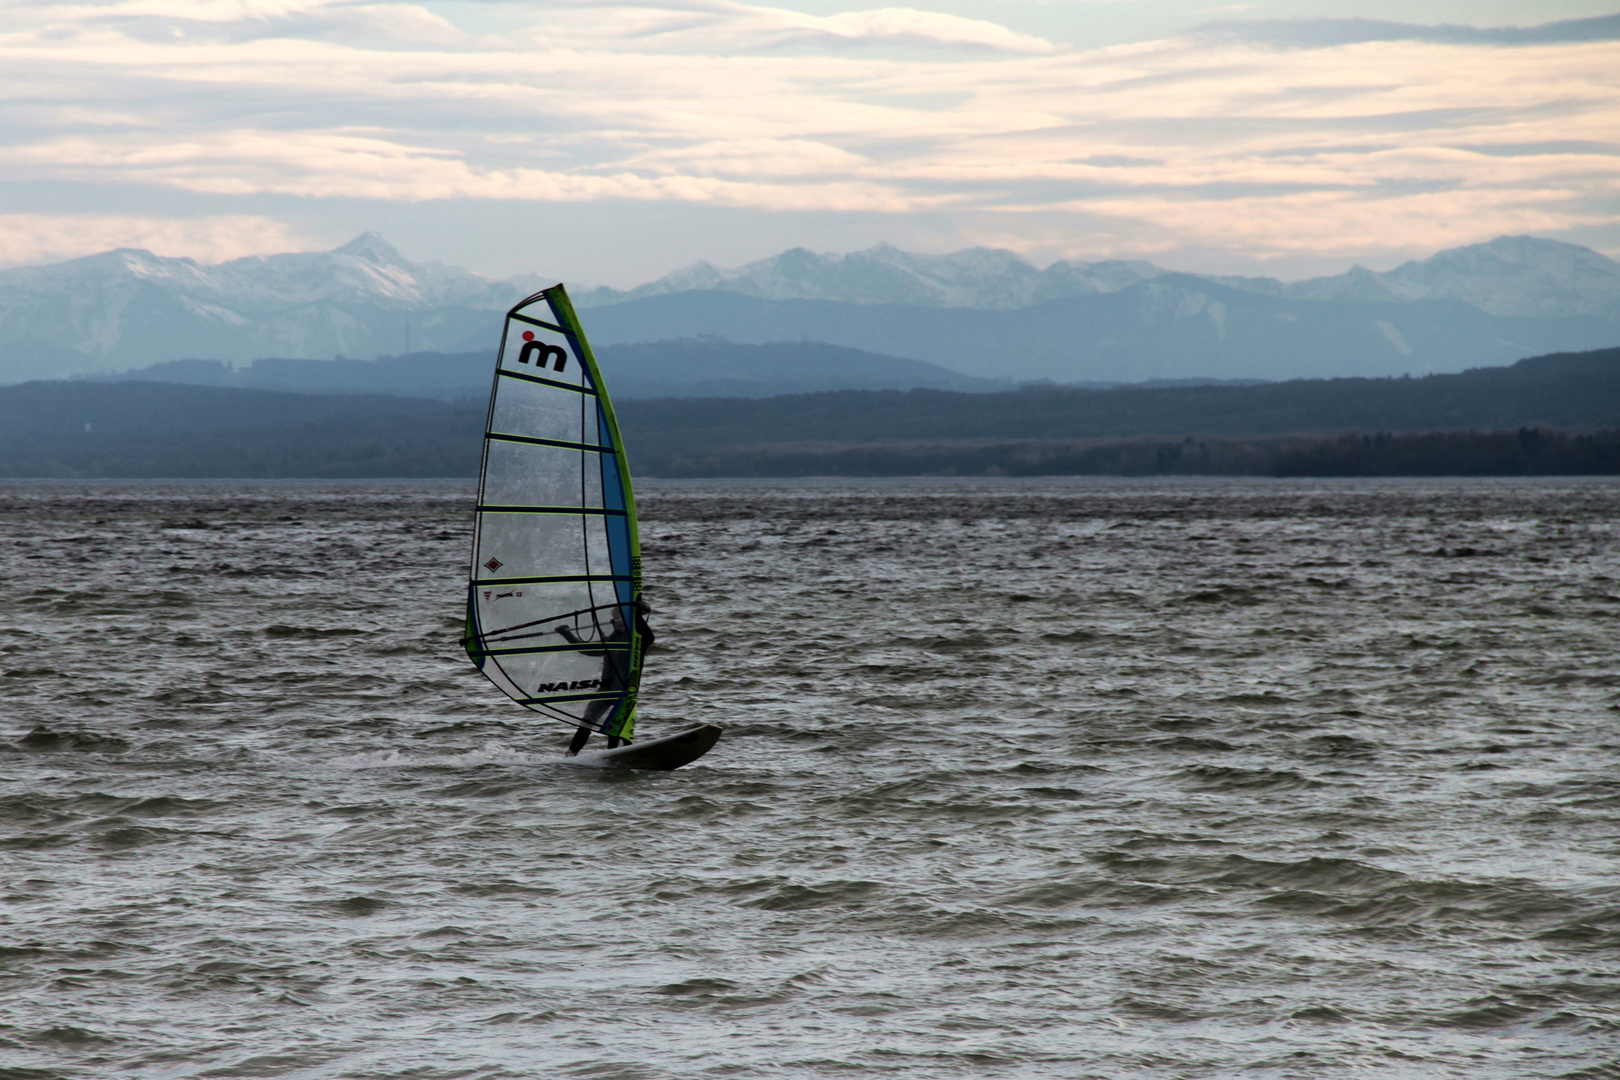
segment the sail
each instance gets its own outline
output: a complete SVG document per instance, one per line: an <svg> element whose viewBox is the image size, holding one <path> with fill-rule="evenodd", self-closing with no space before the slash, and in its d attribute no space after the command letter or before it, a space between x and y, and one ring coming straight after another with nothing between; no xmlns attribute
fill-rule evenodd
<svg viewBox="0 0 1620 1080"><path fill-rule="evenodd" d="M488 415L478 499L464 643L471 659L493 683L520 704L563 722L628 739L632 734L643 647L637 631L636 604L641 592L639 542L629 473L612 407L595 361L562 284L525 299L507 312Z"/></svg>

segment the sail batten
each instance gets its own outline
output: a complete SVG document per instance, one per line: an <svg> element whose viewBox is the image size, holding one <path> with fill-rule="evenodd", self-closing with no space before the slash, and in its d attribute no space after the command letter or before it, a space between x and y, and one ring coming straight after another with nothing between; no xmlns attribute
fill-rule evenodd
<svg viewBox="0 0 1620 1080"><path fill-rule="evenodd" d="M548 652L568 652L585 650L587 646L557 646L548 645L521 647L472 649L468 651L471 655L484 657L495 656L512 656ZM609 652L628 652L627 648L615 648L608 646L604 648Z"/></svg>
<svg viewBox="0 0 1620 1080"><path fill-rule="evenodd" d="M530 577L473 578L471 584L475 587L498 587L511 585L592 582L632 581L631 575L592 574L590 575L561 575Z"/></svg>
<svg viewBox="0 0 1620 1080"><path fill-rule="evenodd" d="M486 439L529 445L544 446L595 453L611 454L616 452L613 447L594 444L578 443L561 440L546 439L500 432L486 432Z"/></svg>
<svg viewBox="0 0 1620 1080"><path fill-rule="evenodd" d="M508 318L511 320L565 334L570 332L563 326L547 322L519 312L515 309L508 313Z"/></svg>
<svg viewBox="0 0 1620 1080"><path fill-rule="evenodd" d="M498 372L498 377L553 387L577 394L595 396L597 392L594 388L577 386L556 380L528 374L523 372L503 371Z"/></svg>
<svg viewBox="0 0 1620 1080"><path fill-rule="evenodd" d="M470 658L493 683L519 704L580 727L628 738L632 731L643 648L637 632L636 605L641 591L639 541L629 474L613 409L594 358L562 285L528 297L507 313L486 422L464 643Z"/></svg>
<svg viewBox="0 0 1620 1080"><path fill-rule="evenodd" d="M475 509L480 513L499 514L551 514L622 517L626 515L626 511L619 509L608 509L597 507L577 507L565 505L535 505L531 506L499 504L478 504Z"/></svg>

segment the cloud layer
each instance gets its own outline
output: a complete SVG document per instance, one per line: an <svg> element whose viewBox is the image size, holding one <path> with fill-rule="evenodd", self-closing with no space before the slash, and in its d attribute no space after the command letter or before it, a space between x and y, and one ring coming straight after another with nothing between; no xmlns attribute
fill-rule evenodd
<svg viewBox="0 0 1620 1080"><path fill-rule="evenodd" d="M117 248L132 248L181 253L207 263L221 262L250 253L283 252L309 249L308 241L285 223L255 215L218 215L187 218L97 214L54 215L15 213L0 215L0 266L56 261Z"/></svg>
<svg viewBox="0 0 1620 1080"><path fill-rule="evenodd" d="M1620 202L1620 30L1601 19L1555 33L1403 32L1392 24L1231 24L1141 45L1080 52L984 21L908 7L820 16L723 0L515 3L490 7L476 27L422 5L322 0L126 0L103 4L10 6L0 15L1 183L79 183L102 189L239 199L545 202L631 201L872 216L925 212L957 222L961 234L1049 255L1138 253L1202 247L1264 256L1408 254L1514 232L1563 233L1614 226ZM0 221L0 261L61 252L94 236L131 244L166 234L149 216L84 218L63 214L54 240L46 216ZM284 233L244 202L242 210L168 228L174 253L232 255Z"/></svg>

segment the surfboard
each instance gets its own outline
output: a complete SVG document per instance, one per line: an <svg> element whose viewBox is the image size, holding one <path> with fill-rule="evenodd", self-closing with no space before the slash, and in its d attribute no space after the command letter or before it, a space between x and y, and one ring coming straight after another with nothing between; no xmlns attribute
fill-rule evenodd
<svg viewBox="0 0 1620 1080"><path fill-rule="evenodd" d="M722 729L718 726L705 724L674 734L611 749L581 752L578 756L569 760L577 764L605 768L622 768L669 771L690 763L705 755L721 737Z"/></svg>
<svg viewBox="0 0 1620 1080"><path fill-rule="evenodd" d="M635 744L636 707L645 649L640 544L630 470L607 387L564 287L560 284L519 301L506 315L487 415L475 516L463 646L478 669L518 705L565 725L623 739L637 750L665 740ZM615 759L625 767L666 769L690 762L712 747L720 729L705 724L715 737L680 742L681 754L703 745L683 761L673 748Z"/></svg>

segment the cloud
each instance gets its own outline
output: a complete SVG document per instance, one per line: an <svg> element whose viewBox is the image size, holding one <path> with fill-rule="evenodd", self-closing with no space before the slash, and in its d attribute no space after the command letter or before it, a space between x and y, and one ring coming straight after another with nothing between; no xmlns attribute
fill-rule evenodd
<svg viewBox="0 0 1620 1080"><path fill-rule="evenodd" d="M1620 14L1562 21L1527 27L1476 27L1464 25L1419 25L1359 18L1320 18L1210 22L1198 28L1205 35L1284 46L1318 48L1377 41L1414 41L1470 45L1514 46L1620 40Z"/></svg>
<svg viewBox="0 0 1620 1080"><path fill-rule="evenodd" d="M817 16L784 9L717 0L671 0L643 3L602 3L586 0L562 6L569 14L555 23L566 28L569 40L617 41L638 49L709 52L845 51L858 48L963 49L993 52L1041 54L1058 51L1051 42L990 22L911 8L885 8ZM552 40L549 30L531 37L537 43Z"/></svg>
<svg viewBox="0 0 1620 1080"><path fill-rule="evenodd" d="M261 216L231 215L187 219L93 214L65 215L29 214L0 214L0 266L70 259L118 248L139 248L170 257L189 257L209 264L263 252L318 250L327 245L298 233L284 223Z"/></svg>
<svg viewBox="0 0 1620 1080"><path fill-rule="evenodd" d="M870 164L868 158L825 143L806 139L756 139L717 140L667 149L654 150L626 159L622 164L633 169L646 169L665 175L687 172L709 175L795 177L799 178L851 173Z"/></svg>
<svg viewBox="0 0 1620 1080"><path fill-rule="evenodd" d="M116 33L133 40L161 44L212 42L234 43L273 38L341 41L350 43L452 45L463 43L468 36L443 17L418 4L364 2L360 0L116 0L112 3L71 5L39 4L25 13L47 23L55 34L69 28Z"/></svg>
<svg viewBox="0 0 1620 1080"><path fill-rule="evenodd" d="M267 196L388 202L644 202L834 214L929 214L1066 255L1136 244L1219 246L1261 257L1294 252L1408 253L1510 232L1557 232L1616 224L1620 187L1620 45L1583 22L1510 41L1365 30L1279 44L1273 23L1081 52L985 22L903 7L820 16L720 0L492 5L478 26L457 27L424 7L309 0L124 0L114 4L0 8L0 82L14 91L0 107L0 182L74 182L129 193L168 189L199 194L226 206Z"/></svg>
<svg viewBox="0 0 1620 1080"><path fill-rule="evenodd" d="M1378 254L1403 247L1425 252L1477 242L1481 236L1480 221L1488 222L1488 235L1539 234L1603 221L1603 214L1581 209L1573 192L1558 189L1508 193L1488 189L1406 193L1370 198L1356 192L1318 191L1216 199L1194 197L1175 199L1128 196L1090 200L1071 209L1113 223L1116 229L1131 236L1130 248L1142 252L1187 247L1260 250L1271 255L1335 252L1343 256Z"/></svg>
<svg viewBox="0 0 1620 1080"><path fill-rule="evenodd" d="M23 148L16 155L45 175L163 185L209 195L279 194L311 198L354 198L420 202L442 198L571 202L619 199L692 202L775 210L817 210L901 213L941 201L869 183L839 181L815 184L777 184L729 180L666 169L662 175L648 177L634 172L576 173L529 168L475 169L453 153L344 132L286 134L256 130L223 132L207 140L173 143L138 137L57 140Z"/></svg>

